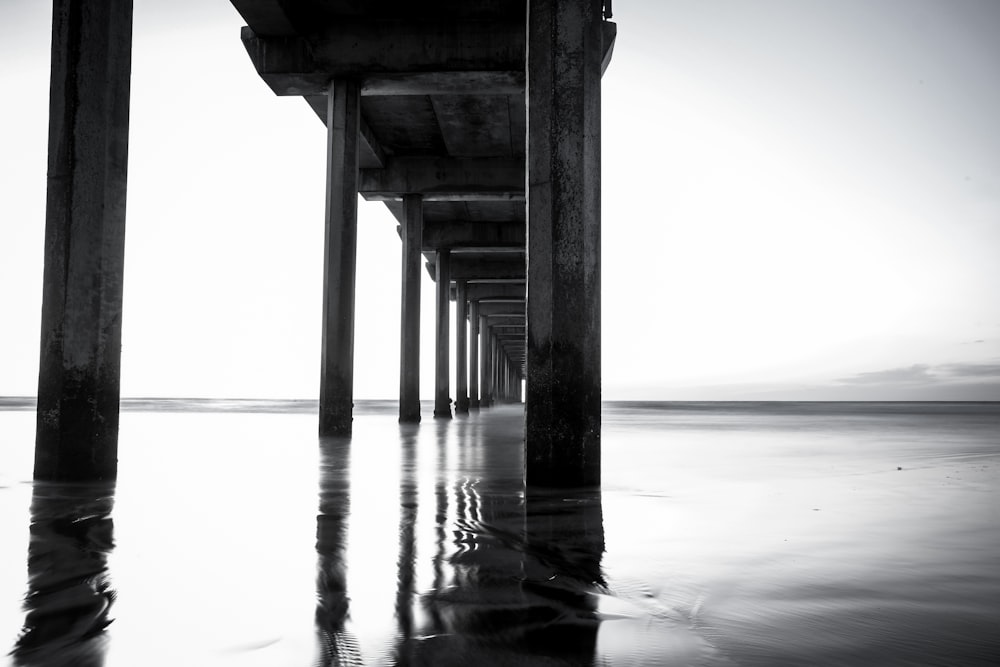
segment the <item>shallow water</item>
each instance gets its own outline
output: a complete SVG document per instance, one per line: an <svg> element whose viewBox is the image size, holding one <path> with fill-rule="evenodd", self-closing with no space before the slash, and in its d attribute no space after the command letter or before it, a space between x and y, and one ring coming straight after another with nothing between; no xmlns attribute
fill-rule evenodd
<svg viewBox="0 0 1000 667"><path fill-rule="evenodd" d="M521 409L507 405L448 423L426 419L419 427L397 425L394 403L359 403L353 439L316 439L314 403L132 400L121 415L119 481L111 487L30 484L33 411L10 401L0 404L0 530L0 618L16 665L823 665L993 665L1000 655L1000 404L830 404L610 403L604 409L602 492L526 493L521 483Z"/></svg>

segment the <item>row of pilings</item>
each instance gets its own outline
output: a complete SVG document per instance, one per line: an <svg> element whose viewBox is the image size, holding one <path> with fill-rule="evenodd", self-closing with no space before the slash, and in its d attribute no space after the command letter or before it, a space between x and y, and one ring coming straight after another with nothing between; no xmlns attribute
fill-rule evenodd
<svg viewBox="0 0 1000 667"><path fill-rule="evenodd" d="M500 194L525 206L524 298L513 307L521 312L523 324L503 322L502 299L462 298L465 371L456 378L456 409L524 398L525 406L525 476L527 483L543 486L594 486L600 482L600 209L601 77L611 53L601 0L529 0L520 30L511 31L511 44L502 44L504 54L519 42L523 69L508 77L491 76L489 60L471 63L478 71L440 72L474 53L478 44L454 38L455 26L443 25L441 48L423 48L436 26L426 20L415 24L408 44L405 21L390 25L403 32L368 61L363 43L351 53L353 71L344 64L292 76L299 86L321 80L326 100L327 175L319 429L321 434L350 433L353 427L354 324L358 194L368 186L359 179L359 145L364 129L362 95L425 86L482 85L483 81L522 86L524 123L526 144L521 193ZM45 253L35 475L39 480L110 479L116 478L132 27L132 0L54 0ZM425 180L400 173L398 166L383 169L384 182L400 183L382 196L402 203L402 251L400 421L418 420L419 276L425 245L422 206L450 184L422 186ZM260 21L280 16L283 34L272 43L293 49L270 65L296 64L322 54L320 42L301 49L296 42L337 26L319 26L299 35L292 16L322 16L317 0L233 2ZM461 278L450 274L452 249L433 248L437 283L439 358L450 354L446 320L453 282L459 291ZM451 414L448 363L436 365L435 416ZM392 65L412 70L383 75L394 56L413 52L441 62ZM378 29L358 28L376 42L387 24L378 16ZM470 171L430 164L432 176ZM496 161L480 164L487 180Z"/></svg>

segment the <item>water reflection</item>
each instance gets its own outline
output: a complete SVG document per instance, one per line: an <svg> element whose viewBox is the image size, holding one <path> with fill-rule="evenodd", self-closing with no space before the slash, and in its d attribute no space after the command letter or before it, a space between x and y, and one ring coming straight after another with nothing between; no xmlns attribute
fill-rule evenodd
<svg viewBox="0 0 1000 667"><path fill-rule="evenodd" d="M98 667L104 664L106 645L105 629L112 621L110 611L115 599L106 562L114 545L112 515L115 488L113 483L35 483L33 490L28 558L28 588L24 605L26 614L22 631L11 653L15 664L22 667L70 665L84 667Z"/></svg>
<svg viewBox="0 0 1000 667"><path fill-rule="evenodd" d="M320 484L316 547L318 555L317 602L315 619L319 645L317 667L337 667L363 664L356 641L344 630L349 614L349 597L347 587L347 560L346 556L347 528L350 512L350 453L351 439L347 437L330 437L320 439Z"/></svg>
<svg viewBox="0 0 1000 667"><path fill-rule="evenodd" d="M398 631L394 653L396 665L524 664L592 665L594 661L598 626L595 592L602 591L601 561L604 547L600 492L591 491L525 494L520 475L520 428L497 429L495 424L488 435L471 421L449 427L437 426L429 439L428 431L407 433L401 439L400 513L396 616ZM425 512L433 512L431 580L424 589L417 589L417 541L421 536L415 529ZM433 486L433 506L419 507L421 484ZM423 475L418 456L433 458L434 468Z"/></svg>

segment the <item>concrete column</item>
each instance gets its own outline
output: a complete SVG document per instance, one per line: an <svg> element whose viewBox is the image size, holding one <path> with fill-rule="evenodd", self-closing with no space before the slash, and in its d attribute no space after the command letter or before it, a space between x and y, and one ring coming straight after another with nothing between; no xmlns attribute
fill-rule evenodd
<svg viewBox="0 0 1000 667"><path fill-rule="evenodd" d="M357 238L358 146L360 122L360 88L356 82L335 79L328 90L327 121L327 188L325 226L323 301L323 321L319 410L319 435L350 435L352 426L356 253Z"/></svg>
<svg viewBox="0 0 1000 667"><path fill-rule="evenodd" d="M420 422L419 383L420 319L420 284L422 272L422 257L421 253L423 218L422 195L406 194L403 199L404 217L402 228L402 262L400 363L399 421L405 423Z"/></svg>
<svg viewBox="0 0 1000 667"><path fill-rule="evenodd" d="M450 337L449 333L450 317L450 249L441 249L436 252L436 352L435 397L434 417L450 419L452 415L450 405Z"/></svg>
<svg viewBox="0 0 1000 667"><path fill-rule="evenodd" d="M504 382L504 375L507 371L507 367L504 363L503 351L500 346L500 342L498 339L497 344L496 382L497 388L496 387L497 403L503 403L507 398L504 394L505 385Z"/></svg>
<svg viewBox="0 0 1000 667"><path fill-rule="evenodd" d="M469 406L471 410L478 410L480 406L479 369L479 333L480 329L479 306L479 301L471 301L469 316L470 337L469 346L469 389L470 393Z"/></svg>
<svg viewBox="0 0 1000 667"><path fill-rule="evenodd" d="M526 462L525 478L528 485L563 487L600 485L601 352L600 343L600 161L602 34L602 0L528 0L527 92L528 96L528 202Z"/></svg>
<svg viewBox="0 0 1000 667"><path fill-rule="evenodd" d="M51 52L49 140L42 312L34 478L57 481L112 480L117 476L117 446L120 388L120 365L131 58L132 0L107 0L97 3L80 0L54 0Z"/></svg>
<svg viewBox="0 0 1000 667"><path fill-rule="evenodd" d="M492 365L491 344L491 337L487 318L480 316L480 323L481 367L481 392L480 403L481 407L490 407L492 403L491 386L491 369Z"/></svg>
<svg viewBox="0 0 1000 667"><path fill-rule="evenodd" d="M456 286L456 413L469 413L467 360L467 281L457 281Z"/></svg>

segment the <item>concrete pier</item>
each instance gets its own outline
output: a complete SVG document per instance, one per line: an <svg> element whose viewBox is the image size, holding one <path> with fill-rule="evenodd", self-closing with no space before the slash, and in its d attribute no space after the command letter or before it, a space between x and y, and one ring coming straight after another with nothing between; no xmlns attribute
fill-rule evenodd
<svg viewBox="0 0 1000 667"><path fill-rule="evenodd" d="M108 0L97 3L81 0L53 0L46 222L36 440L34 478L57 481L113 480L116 476L120 383L120 367L131 60L132 0Z"/></svg>
<svg viewBox="0 0 1000 667"><path fill-rule="evenodd" d="M594 486L600 483L600 134L601 76L609 63L616 32L608 0L530 0L526 2L478 2L415 3L398 0L362 3L323 0L230 0L247 22L241 39L262 80L278 95L301 96L325 122L329 81L354 80L363 99L359 131L357 192L368 200L383 202L402 228L404 262L400 421L419 421L417 353L419 346L417 287L422 256L438 286L439 305L453 282L467 282L466 299L473 304L468 345L469 409L519 397L521 377L526 378L526 481L533 486ZM451 412L441 362L436 368L435 415ZM460 410L466 409L460 361L455 382ZM500 331L502 324L524 329ZM445 281L436 275L448 265Z"/></svg>
<svg viewBox="0 0 1000 667"><path fill-rule="evenodd" d="M357 229L357 197L359 158L360 90L356 82L339 79L330 85L327 95L327 186L324 252L323 322L321 372L319 399L319 435L346 435L351 433L353 402L353 371Z"/></svg>
<svg viewBox="0 0 1000 667"><path fill-rule="evenodd" d="M600 484L601 349L600 344L600 136L601 77L604 52L601 0L528 0L528 194L527 373L526 420L526 483L539 486L596 486Z"/></svg>
<svg viewBox="0 0 1000 667"><path fill-rule="evenodd" d="M436 254L436 322L435 397L434 418L452 419L450 391L450 306L450 266L451 252L447 249L439 249Z"/></svg>
<svg viewBox="0 0 1000 667"><path fill-rule="evenodd" d="M403 197L402 248L400 367L399 421L403 423L415 423L420 421L419 386L420 314L421 249L423 229L423 199L421 195L408 194Z"/></svg>
<svg viewBox="0 0 1000 667"><path fill-rule="evenodd" d="M458 281L456 287L456 413L469 413L467 358L467 281Z"/></svg>
<svg viewBox="0 0 1000 667"><path fill-rule="evenodd" d="M479 338L480 328L479 303L476 299L469 302L469 321L470 337L468 350L469 354L469 404L470 410L478 410L480 406L479 365L479 357L480 343Z"/></svg>

